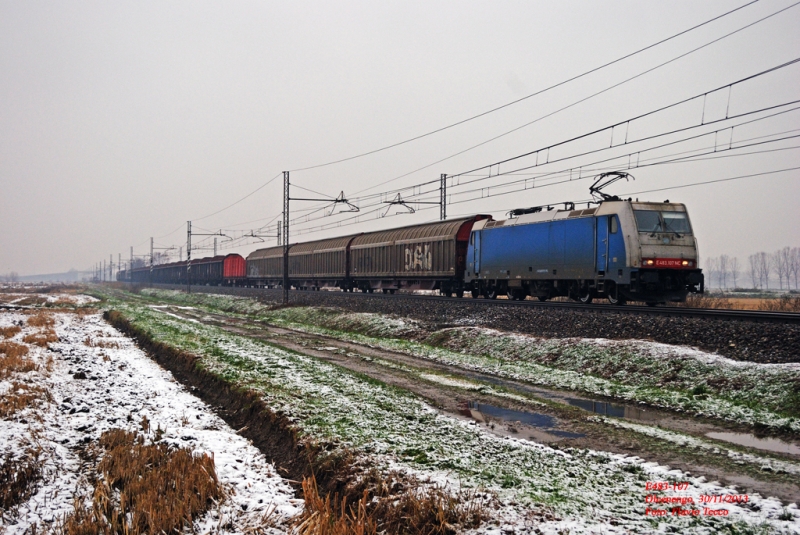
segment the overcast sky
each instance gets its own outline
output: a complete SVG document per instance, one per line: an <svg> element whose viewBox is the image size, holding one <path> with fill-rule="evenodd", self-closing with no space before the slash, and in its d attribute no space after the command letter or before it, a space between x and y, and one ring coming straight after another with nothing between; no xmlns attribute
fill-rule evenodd
<svg viewBox="0 0 800 535"><path fill-rule="evenodd" d="M0 0L0 226L0 272L45 273L88 268L111 255L148 254L151 235L159 247L186 246L186 220L193 220L197 233L220 230L231 239L251 230L272 235L282 206L282 177L216 216L205 217L239 200L280 173L350 157L435 130L549 87L748 3L742 1L610 2L45 2ZM800 99L800 63L614 129L540 154L537 168L489 178L487 169L450 181L448 214L489 213L500 219L511 208L587 199L591 176L603 170L629 168L637 180L612 186L609 192L687 204L703 257L727 253L745 259L752 252L800 245L800 170L651 193L639 192L800 167L800 138L776 139L800 135L800 111L786 106L697 128L701 124ZM761 0L730 15L607 68L467 123L398 147L335 165L291 173L292 183L334 198L342 190L349 199L434 180L551 145L705 92L800 57L800 5L618 86L613 86L789 6L794 0ZM327 224L354 222L353 215L311 211L310 221L292 223L292 242L437 220L438 206L418 204L414 215L395 215L402 207L376 208L374 199L361 198L359 224L299 235ZM700 154L700 161L644 166L678 155ZM501 172L535 165L536 155L499 166ZM319 203L296 201L291 207L295 218ZM265 244L252 239L231 250L245 254ZM640 138L691 127L679 134L633 143ZM652 147L704 133L709 135L658 149ZM437 162L517 128L514 132L446 160ZM297 188L293 197L320 196ZM401 193L411 200L417 191Z"/></svg>

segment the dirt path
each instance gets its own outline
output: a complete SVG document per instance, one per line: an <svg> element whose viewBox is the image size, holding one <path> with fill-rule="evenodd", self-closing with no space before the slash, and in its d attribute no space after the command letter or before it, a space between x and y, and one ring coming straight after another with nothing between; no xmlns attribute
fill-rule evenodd
<svg viewBox="0 0 800 535"><path fill-rule="evenodd" d="M571 393L545 389L432 362L421 358L267 324L256 320L235 318L184 307L158 307L171 314L219 327L229 332L261 340L326 361L421 396L439 410L467 421L476 422L495 434L527 439L559 448L588 448L639 457L737 487L743 492L757 492L765 496L775 496L785 501L800 503L800 489L795 476L761 471L756 467L730 460L723 456L708 456L703 451L682 447L587 419L590 414L583 409L568 404L563 400L591 401ZM735 429L699 419L680 417L665 411L626 407L626 416L636 416L640 422L700 437L710 432L723 432ZM450 379L482 383L491 387L490 391L464 388L464 384L447 384ZM524 394L530 401L509 396L504 393ZM763 451L749 450L752 454L764 456ZM783 458L797 460L792 455Z"/></svg>

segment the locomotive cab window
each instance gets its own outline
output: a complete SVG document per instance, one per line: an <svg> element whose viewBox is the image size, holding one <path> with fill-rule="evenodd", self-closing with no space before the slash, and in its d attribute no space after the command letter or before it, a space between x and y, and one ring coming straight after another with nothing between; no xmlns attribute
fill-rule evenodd
<svg viewBox="0 0 800 535"><path fill-rule="evenodd" d="M639 231L640 232L662 232L663 229L659 212L650 210L633 210Z"/></svg>
<svg viewBox="0 0 800 535"><path fill-rule="evenodd" d="M618 231L618 221L616 216L610 216L608 222L609 220L609 232L612 234L616 234Z"/></svg>
<svg viewBox="0 0 800 535"><path fill-rule="evenodd" d="M634 210L635 217L639 232L644 233L662 233L691 234L691 229L686 212L668 211L661 212L653 210Z"/></svg>
<svg viewBox="0 0 800 535"><path fill-rule="evenodd" d="M662 212L662 216L664 221L664 227L665 231L681 234L687 234L691 233L690 225L685 212Z"/></svg>

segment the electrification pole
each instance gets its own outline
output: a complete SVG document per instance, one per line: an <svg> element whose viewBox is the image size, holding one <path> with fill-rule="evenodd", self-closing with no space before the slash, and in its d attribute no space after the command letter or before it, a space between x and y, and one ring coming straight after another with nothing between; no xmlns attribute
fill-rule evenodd
<svg viewBox="0 0 800 535"><path fill-rule="evenodd" d="M284 191L283 224L283 304L288 306L289 300L289 275L288 271L289 267L289 215L290 211L289 204L290 199L289 192L289 171L284 171Z"/></svg>
<svg viewBox="0 0 800 535"><path fill-rule="evenodd" d="M133 246L131 246L130 249L130 262L129 267L128 278L132 283L132 273L134 261Z"/></svg>
<svg viewBox="0 0 800 535"><path fill-rule="evenodd" d="M153 253L154 247L154 239L155 238L151 237L150 242L150 262L149 279L149 283L150 287L152 287L153 281L153 271L154 251Z"/></svg>
<svg viewBox="0 0 800 535"><path fill-rule="evenodd" d="M191 292L190 276L191 268L191 221L187 221L187 265L186 269L187 281L187 293Z"/></svg>
<svg viewBox="0 0 800 535"><path fill-rule="evenodd" d="M440 220L446 220L446 184L447 174L441 174L440 179Z"/></svg>
<svg viewBox="0 0 800 535"><path fill-rule="evenodd" d="M214 240L213 255L215 258L217 255L217 239L215 236Z"/></svg>

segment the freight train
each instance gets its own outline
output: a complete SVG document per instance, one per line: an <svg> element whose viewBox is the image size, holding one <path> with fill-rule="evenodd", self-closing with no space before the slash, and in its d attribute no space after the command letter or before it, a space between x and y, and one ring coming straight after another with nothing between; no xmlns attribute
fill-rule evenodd
<svg viewBox="0 0 800 535"><path fill-rule="evenodd" d="M569 202L563 210L545 207L513 211L509 220L494 221L491 216L481 215L295 244L289 247L289 286L309 290L336 288L346 291L394 293L399 290L438 290L442 295L463 297L464 293L493 300L503 293L510 299L521 300L529 296L543 301L563 295L586 304L599 297L618 305L634 300L652 305L684 301L689 293L704 293L704 277L699 265L698 248L684 204L644 202L608 197L593 206L578 210ZM235 254L192 260L190 284L243 286L272 288L283 285L283 246L258 249L244 258ZM187 262L183 261L119 272L118 280L148 283L186 284Z"/></svg>

